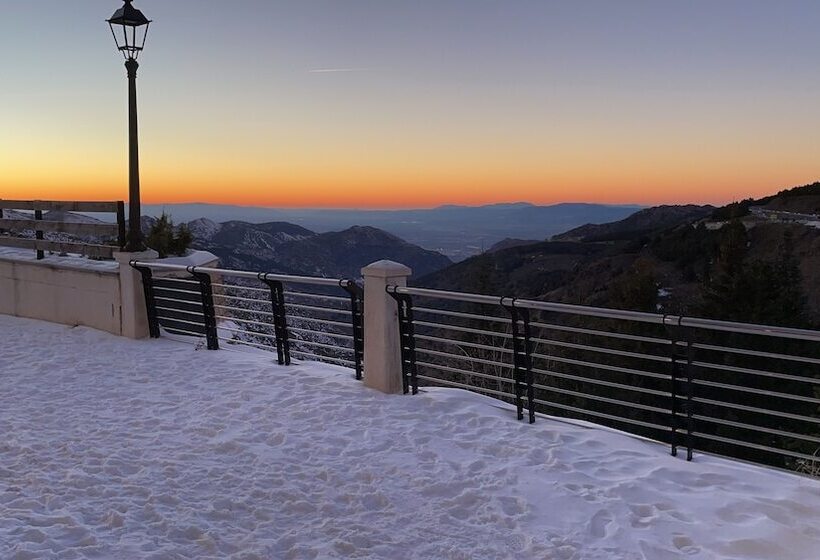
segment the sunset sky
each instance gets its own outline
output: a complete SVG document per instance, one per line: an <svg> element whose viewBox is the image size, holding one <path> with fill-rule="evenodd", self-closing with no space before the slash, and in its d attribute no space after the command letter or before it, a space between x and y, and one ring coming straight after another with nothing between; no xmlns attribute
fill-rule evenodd
<svg viewBox="0 0 820 560"><path fill-rule="evenodd" d="M445 203L474 204L522 200L543 204L567 201L629 203L726 202L820 179L820 2L780 0L594 1L502 0L134 0L153 22L139 76L143 202L202 202L291 207L427 207ZM0 198L45 199L127 199L126 76L105 20L123 3L115 0L4 2L0 38Z"/></svg>

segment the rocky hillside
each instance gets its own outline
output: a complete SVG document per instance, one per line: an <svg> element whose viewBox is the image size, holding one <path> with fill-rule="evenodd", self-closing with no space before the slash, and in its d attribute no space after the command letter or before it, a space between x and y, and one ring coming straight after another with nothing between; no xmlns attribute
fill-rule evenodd
<svg viewBox="0 0 820 560"><path fill-rule="evenodd" d="M783 190L776 194L758 199L746 199L715 210L711 217L716 220L722 220L747 217L752 215L756 212L780 212L820 216L820 181L815 183Z"/></svg>
<svg viewBox="0 0 820 560"><path fill-rule="evenodd" d="M428 274L452 264L448 258L436 252L423 249L376 228L370 227L353 227L343 231L317 234L303 227L285 222L254 224L238 221L231 221L220 224L203 218L186 223L194 238L193 247L211 252L220 257L223 267L250 270L262 270L280 273L355 278L359 276L361 268L377 260L388 259L407 264L418 275Z"/></svg>
<svg viewBox="0 0 820 560"><path fill-rule="evenodd" d="M385 259L403 263L411 268L416 276L428 274L452 264L449 258L436 252L423 249L377 228L356 226L343 231L326 233L282 244L278 249L278 261L291 268L297 268L311 274L321 274L327 270L335 270L334 276L355 278L359 276L361 268L375 261Z"/></svg>
<svg viewBox="0 0 820 560"><path fill-rule="evenodd" d="M714 212L715 207L708 205L701 206L695 205L664 205L641 210L622 220L604 224L587 224L552 237L557 241L574 241L589 242L623 240L664 230L685 223L690 223L710 215Z"/></svg>
<svg viewBox="0 0 820 560"><path fill-rule="evenodd" d="M523 246L536 244L541 242L541 240L531 240L511 238L506 238L491 246L486 252L495 252L506 249Z"/></svg>

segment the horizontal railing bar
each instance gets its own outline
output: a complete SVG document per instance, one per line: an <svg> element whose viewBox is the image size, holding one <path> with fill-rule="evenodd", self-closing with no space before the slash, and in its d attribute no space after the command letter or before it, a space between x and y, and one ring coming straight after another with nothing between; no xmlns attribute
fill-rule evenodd
<svg viewBox="0 0 820 560"><path fill-rule="evenodd" d="M220 315L214 316L218 319L222 319L228 321L235 321L252 325L255 325L268 328L274 328L274 325L271 323L267 323L245 319L236 318L236 317ZM255 332L251 331L245 331L253 334L257 334Z"/></svg>
<svg viewBox="0 0 820 560"><path fill-rule="evenodd" d="M185 310L174 308L170 308L162 306L158 306L155 308L159 311L167 311L177 313L181 313L194 316L201 317L203 316L202 311L195 311Z"/></svg>
<svg viewBox="0 0 820 560"><path fill-rule="evenodd" d="M350 335L333 333L328 332L324 331L319 331L308 329L294 327L289 325L288 327L288 331L298 332L303 333L314 334L331 337L338 338L346 340L354 340L354 337Z"/></svg>
<svg viewBox="0 0 820 560"><path fill-rule="evenodd" d="M391 293L411 295L436 299L452 300L456 301L477 303L491 305L502 305L502 300L509 299L496 296L491 296L476 294L437 290L421 288L416 288L393 286L388 286L387 290Z"/></svg>
<svg viewBox="0 0 820 560"><path fill-rule="evenodd" d="M174 288L159 286L154 285L154 291L167 291L195 295L200 296L201 294L200 292L196 291L185 290Z"/></svg>
<svg viewBox="0 0 820 560"><path fill-rule="evenodd" d="M707 362L693 361L692 365L698 367L715 370L726 371L779 379L802 382L816 385L820 384L820 378L813 378L767 371L735 366L715 364Z"/></svg>
<svg viewBox="0 0 820 560"><path fill-rule="evenodd" d="M101 213L116 213L119 203L115 201L111 202L105 201L101 202L93 201L52 201L30 200L8 200L0 199L0 209L21 210L63 211Z"/></svg>
<svg viewBox="0 0 820 560"><path fill-rule="evenodd" d="M663 391L618 383L568 374L545 369L532 368L532 371L539 374L587 383L626 390L656 396L671 398L673 393L667 391Z"/></svg>
<svg viewBox="0 0 820 560"><path fill-rule="evenodd" d="M600 369L622 373L637 375L655 379L668 380L672 377L667 374L662 374L618 366L614 366L595 362L590 362L557 356L546 355L538 353L532 353L530 357L551 361L584 367L588 367L596 369Z"/></svg>
<svg viewBox="0 0 820 560"><path fill-rule="evenodd" d="M507 369L514 369L513 365L500 362L463 355L459 355L451 353L415 347L415 351L418 353L422 353L428 355L442 357L452 359L468 361L474 363L478 363L495 367L501 367Z"/></svg>
<svg viewBox="0 0 820 560"><path fill-rule="evenodd" d="M192 279L188 277L183 278L181 277L153 277L155 287L161 287L161 282L176 282L189 284L193 284L199 286L200 284L199 280Z"/></svg>
<svg viewBox="0 0 820 560"><path fill-rule="evenodd" d="M286 296L300 297L318 299L348 303L350 302L350 298L346 297L334 296L292 291L289 290L284 292L285 297Z"/></svg>
<svg viewBox="0 0 820 560"><path fill-rule="evenodd" d="M292 315L288 315L288 319L293 323L295 323L299 321L312 322L347 328L352 328L352 323L336 321L325 319L321 319Z"/></svg>
<svg viewBox="0 0 820 560"><path fill-rule="evenodd" d="M619 356L653 361L665 363L671 363L671 357L665 356L659 356L619 350L608 348L592 346L540 338L535 337L531 337L532 343L538 343L561 347Z"/></svg>
<svg viewBox="0 0 820 560"><path fill-rule="evenodd" d="M470 391L484 393L508 398L515 399L515 395L491 389L471 385L447 380L440 379L422 375L417 375L417 378L420 379L453 387L458 388L466 389Z"/></svg>
<svg viewBox="0 0 820 560"><path fill-rule="evenodd" d="M533 386L536 389L572 396L599 401L645 411L668 415L671 415L671 410L662 408L605 397L570 390L566 389L548 386L534 383Z"/></svg>
<svg viewBox="0 0 820 560"><path fill-rule="evenodd" d="M680 326L746 334L777 337L820 342L820 331L774 326L714 320L708 319L682 317L680 320Z"/></svg>
<svg viewBox="0 0 820 560"><path fill-rule="evenodd" d="M183 300L156 295L155 295L154 299L161 301L166 301L198 306L202 307L202 301L193 301Z"/></svg>
<svg viewBox="0 0 820 560"><path fill-rule="evenodd" d="M546 406L552 407L569 411L582 415L586 415L590 416L628 424L636 425L665 432L670 432L672 427L655 424L648 422L608 414L592 410L588 410L568 405L540 399L534 399L533 402Z"/></svg>
<svg viewBox="0 0 820 560"><path fill-rule="evenodd" d="M417 366L426 367L460 375L485 379L495 382L515 385L514 379L495 376L478 372L463 370L438 364L433 364L428 362L418 361L416 363Z"/></svg>
<svg viewBox="0 0 820 560"><path fill-rule="evenodd" d="M271 300L263 300L252 298L247 298L243 297L224 294L215 293L213 295L214 299L220 298L233 300L238 301L243 301L261 303L271 305Z"/></svg>
<svg viewBox="0 0 820 560"><path fill-rule="evenodd" d="M213 287L219 287L231 289L238 289L251 291L264 293L269 295L270 291L268 288L259 288L241 285L239 284L227 284L211 282Z"/></svg>
<svg viewBox="0 0 820 560"><path fill-rule="evenodd" d="M296 344L301 344L333 350L338 350L346 352L356 352L353 348L309 341L301 339L290 338L291 345Z"/></svg>
<svg viewBox="0 0 820 560"><path fill-rule="evenodd" d="M327 356L322 356L315 354L295 350L291 351L291 355L296 356L306 356L310 358L314 358L318 361L322 361L323 362L327 361L334 362L338 364L355 368L356 366L355 362L348 360Z"/></svg>
<svg viewBox="0 0 820 560"><path fill-rule="evenodd" d="M692 382L695 385L710 387L746 393L766 396L816 404L820 404L820 399L806 396L802 396L793 394L736 385L699 379L693 379Z"/></svg>
<svg viewBox="0 0 820 560"><path fill-rule="evenodd" d="M304 305L300 304L286 303L285 306L289 308L296 309L311 310L321 312L325 312L350 315L351 311L347 309L328 308Z"/></svg>
<svg viewBox="0 0 820 560"><path fill-rule="evenodd" d="M416 340L421 340L444 344L453 345L485 350L507 354L514 354L513 350L508 348L498 347L463 341L459 341L452 339L441 338L424 335L415 334L414 336Z"/></svg>
<svg viewBox="0 0 820 560"><path fill-rule="evenodd" d="M256 272L232 270L198 266L194 267L162 263L154 261L135 261L131 264L158 270L168 270L193 271L209 274L259 280L263 278L269 280L278 281L288 283L298 283L302 284L344 287L353 283L352 280L323 278Z"/></svg>
<svg viewBox="0 0 820 560"><path fill-rule="evenodd" d="M742 447L764 451L780 455L807 460L816 461L818 457L784 449L780 449L758 444L738 440L730 438L697 432L692 432L692 435L699 438Z"/></svg>
<svg viewBox="0 0 820 560"><path fill-rule="evenodd" d="M412 324L419 326L423 326L442 329L475 334L481 334L495 337L511 339L513 338L511 334L503 333L499 333L464 327L450 325L438 323L414 320Z"/></svg>
<svg viewBox="0 0 820 560"><path fill-rule="evenodd" d="M182 319L167 317L158 317L158 321L175 322L192 325L203 328L204 329L205 327L203 322L194 322ZM205 336L203 332L203 336Z"/></svg>
<svg viewBox="0 0 820 560"><path fill-rule="evenodd" d="M751 356L792 361L816 365L820 365L820 359L802 356L776 353L760 351L743 348L736 348L698 343L692 343L693 348L702 350L723 352L737 354L747 356Z"/></svg>
<svg viewBox="0 0 820 560"><path fill-rule="evenodd" d="M273 334L269 334L250 331L238 329L235 329L221 325L217 325L217 331L221 330L243 334L248 335L257 336L269 339L275 339L275 336Z"/></svg>
<svg viewBox="0 0 820 560"><path fill-rule="evenodd" d="M801 415L768 409L763 409L746 405L732 403L699 397L694 397L691 399L693 403L704 404L713 406L733 409L753 413L783 418L816 424L820 425L820 418L809 417Z"/></svg>
<svg viewBox="0 0 820 560"><path fill-rule="evenodd" d="M229 306L214 304L214 308L223 309L239 312L246 313L263 315L273 317L273 313L251 309L240 308Z"/></svg>
<svg viewBox="0 0 820 560"><path fill-rule="evenodd" d="M668 345L672 344L671 340L652 337L640 336L614 332L610 332L597 330L538 322L533 321L529 323L533 327L583 334L634 341Z"/></svg>
<svg viewBox="0 0 820 560"><path fill-rule="evenodd" d="M798 439L815 443L820 443L820 437L805 434L801 434L749 424L711 416L699 414L693 414L692 419L722 425L726 425L746 430L769 434L787 438Z"/></svg>
<svg viewBox="0 0 820 560"><path fill-rule="evenodd" d="M628 320L645 323L654 324L663 324L668 318L662 315L649 313L569 304L557 303L531 300L515 299L515 307L526 309L578 315L621 320Z"/></svg>
<svg viewBox="0 0 820 560"><path fill-rule="evenodd" d="M414 312L426 313L460 318L481 320L491 322L498 322L508 324L512 323L511 319L505 318L474 314L461 312L457 312L424 307L413 307Z"/></svg>

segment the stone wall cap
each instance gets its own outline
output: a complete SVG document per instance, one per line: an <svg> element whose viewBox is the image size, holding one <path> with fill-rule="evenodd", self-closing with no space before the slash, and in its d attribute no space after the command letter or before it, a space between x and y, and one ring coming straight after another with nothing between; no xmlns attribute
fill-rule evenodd
<svg viewBox="0 0 820 560"><path fill-rule="evenodd" d="M154 260L158 258L159 254L155 251L149 248L148 250L136 252L116 251L113 254L113 258L119 263L128 263L133 260Z"/></svg>
<svg viewBox="0 0 820 560"><path fill-rule="evenodd" d="M169 264L189 266L211 266L218 265L219 258L213 254L207 251L197 251L195 250L182 257L170 257L162 259L160 262L164 264Z"/></svg>
<svg viewBox="0 0 820 560"><path fill-rule="evenodd" d="M412 270L403 264L388 260L380 260L362 268L361 272L363 276L377 277L381 278L402 277L406 277L412 275Z"/></svg>

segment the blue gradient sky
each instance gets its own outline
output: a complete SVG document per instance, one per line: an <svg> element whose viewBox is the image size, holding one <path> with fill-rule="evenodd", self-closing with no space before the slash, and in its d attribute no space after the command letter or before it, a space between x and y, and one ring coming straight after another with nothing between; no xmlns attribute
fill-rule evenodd
<svg viewBox="0 0 820 560"><path fill-rule="evenodd" d="M418 1L134 1L154 21L140 72L140 106L144 199L148 202L203 201L282 206L428 206L446 202L474 204L510 200L632 202L719 202L766 193L817 179L820 118L820 3L807 1L588 1L576 2L460 0ZM126 178L125 73L105 21L121 2L39 0L6 3L0 40L0 67L4 72L0 94L0 196L28 198L123 198Z"/></svg>

